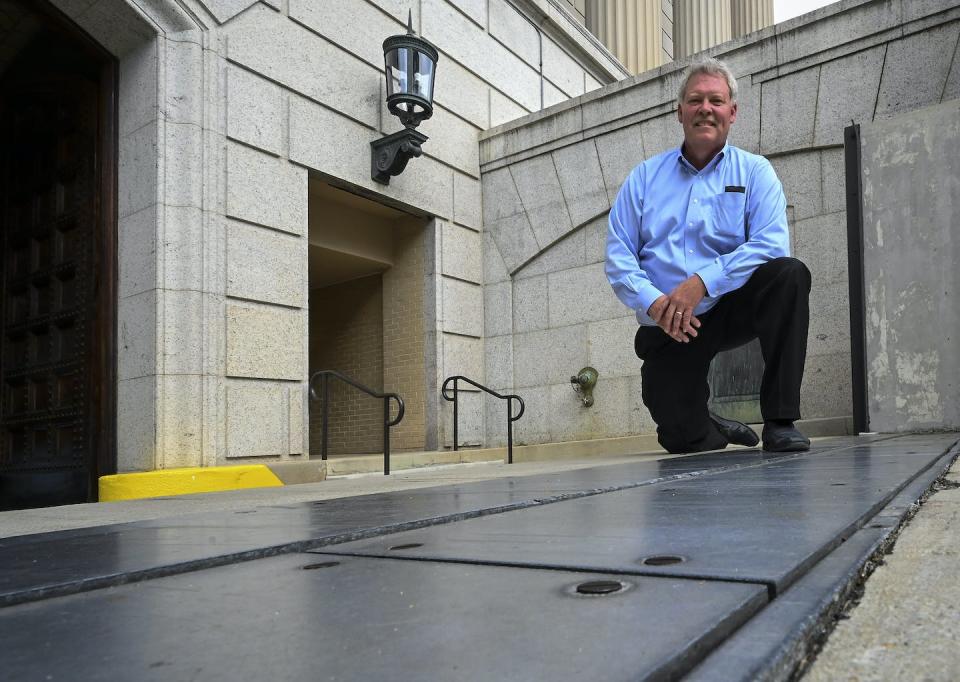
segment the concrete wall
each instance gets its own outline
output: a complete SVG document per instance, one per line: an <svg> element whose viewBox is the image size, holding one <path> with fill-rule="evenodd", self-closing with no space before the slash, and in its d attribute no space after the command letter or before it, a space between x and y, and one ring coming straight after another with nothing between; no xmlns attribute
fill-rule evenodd
<svg viewBox="0 0 960 682"><path fill-rule="evenodd" d="M869 418L870 430L895 431L960 428L960 280L960 241L957 237L958 220L957 199L960 195L960 98L949 102L862 127L863 218Z"/></svg>
<svg viewBox="0 0 960 682"><path fill-rule="evenodd" d="M632 352L633 314L617 301L604 278L602 263L607 212L623 180L637 163L683 141L675 113L675 98L684 62L671 64L486 132L481 138L481 170L483 178L485 340L487 379L497 389L515 389L527 401L527 414L517 423L519 440L528 443L649 431L650 421L639 399L639 362ZM738 78L740 113L731 133L731 143L768 157L782 180L787 198L793 253L809 264L814 278L807 366L801 399L804 418L851 415L850 365L842 131L851 121L869 123L959 96L960 60L955 58L960 30L960 4L954 0L915 2L892 0L845 0L808 15L711 49L709 53L727 61ZM569 377L587 363L601 372L593 408L581 408L568 383ZM488 420L487 444L504 442L499 420Z"/></svg>

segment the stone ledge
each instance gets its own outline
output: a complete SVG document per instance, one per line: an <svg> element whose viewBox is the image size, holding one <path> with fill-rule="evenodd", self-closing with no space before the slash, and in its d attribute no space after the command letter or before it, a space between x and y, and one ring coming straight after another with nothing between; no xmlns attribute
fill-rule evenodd
<svg viewBox="0 0 960 682"><path fill-rule="evenodd" d="M514 446L514 461L538 461L595 457L605 457L636 454L648 454L660 452L667 456L658 443L655 434L643 434L633 436L519 446ZM843 416L803 420L798 421L797 426L807 437L824 437L853 435L853 417ZM750 424L758 433L762 428L763 424ZM504 453L506 457L506 448L499 448Z"/></svg>
<svg viewBox="0 0 960 682"><path fill-rule="evenodd" d="M661 109L673 104L672 90L640 97L641 90L656 90L661 84L679 79L680 73L695 56L708 55L732 61L738 78L754 84L782 77L798 70L809 69L877 45L888 44L908 34L955 21L956 9L946 0L925 5L910 17L910 24L891 24L882 3L872 0L845 0L783 23L710 48L696 55L680 59L484 131L480 136L482 173L549 150L656 117ZM785 41L809 43L809 49L794 48L798 54L782 54ZM769 65L763 55L764 44L779 55L775 64ZM759 56L751 63L739 64L739 53L758 52ZM821 33L832 37L820 40Z"/></svg>
<svg viewBox="0 0 960 682"><path fill-rule="evenodd" d="M665 457L673 456L664 452L657 442L655 433L622 437L514 446L514 463L593 458L606 458L627 455L654 454L661 453ZM494 461L507 461L507 447L452 450L397 453L391 453L391 471L454 464ZM383 472L383 454L364 455L332 457L327 460L327 475L332 476ZM814 438L853 435L853 419L849 416L800 420L797 425L805 435ZM763 424L752 424L753 428L759 432Z"/></svg>
<svg viewBox="0 0 960 682"><path fill-rule="evenodd" d="M464 449L456 451L432 451L391 453L390 462L391 471L465 463L505 460L506 448L494 448L492 449ZM383 454L373 454L371 455L337 456L326 459L327 476L343 476L355 474L377 473L383 471Z"/></svg>
<svg viewBox="0 0 960 682"><path fill-rule="evenodd" d="M327 463L319 458L314 460L269 462L264 465L285 485L290 485L306 483L313 483L325 480L327 476Z"/></svg>

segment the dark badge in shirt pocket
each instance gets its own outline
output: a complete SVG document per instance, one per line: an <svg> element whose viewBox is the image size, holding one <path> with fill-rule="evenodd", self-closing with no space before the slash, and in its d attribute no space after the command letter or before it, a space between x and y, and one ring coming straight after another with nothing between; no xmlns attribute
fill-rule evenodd
<svg viewBox="0 0 960 682"><path fill-rule="evenodd" d="M740 187L733 189L729 185L724 192L715 196L714 203L714 210L715 228L718 234L738 238L742 240L746 240L745 221L745 193L744 188Z"/></svg>

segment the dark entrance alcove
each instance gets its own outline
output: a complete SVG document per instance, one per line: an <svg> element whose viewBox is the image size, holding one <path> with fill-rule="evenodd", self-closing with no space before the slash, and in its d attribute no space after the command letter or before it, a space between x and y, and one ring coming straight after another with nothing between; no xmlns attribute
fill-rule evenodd
<svg viewBox="0 0 960 682"><path fill-rule="evenodd" d="M115 401L116 67L116 60L45 3L1 1L0 9L0 191L0 510L95 501L97 477L115 470Z"/></svg>

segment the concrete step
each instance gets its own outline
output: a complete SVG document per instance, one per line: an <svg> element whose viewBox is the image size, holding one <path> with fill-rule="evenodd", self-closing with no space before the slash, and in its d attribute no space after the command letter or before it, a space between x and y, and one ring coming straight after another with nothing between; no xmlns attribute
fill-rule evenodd
<svg viewBox="0 0 960 682"><path fill-rule="evenodd" d="M514 462L538 462L542 461L610 457L626 455L662 452L654 433L622 437L514 446ZM391 471L456 464L507 460L507 447L483 448L463 447L457 451L450 449L435 451L395 452L390 454ZM326 477L383 472L383 454L376 454L332 456L328 459L326 465ZM798 421L797 426L809 437L821 437L853 435L853 425L851 417L833 417ZM753 428L759 433L763 424L752 424Z"/></svg>
<svg viewBox="0 0 960 682"><path fill-rule="evenodd" d="M249 488L281 486L318 482L330 477L379 473L384 470L382 452L373 454L334 456L324 462L319 457L301 461L291 460L218 467L172 469L118 474L100 478L100 501L114 501L162 497ZM653 433L623 437L514 446L513 458L514 463L561 461L663 453ZM449 450L391 453L391 471L482 462L507 461L507 447L483 448L464 447L457 451ZM841 417L800 421L801 431L812 437L852 435L852 418ZM763 425L753 425L758 432Z"/></svg>
<svg viewBox="0 0 960 682"><path fill-rule="evenodd" d="M505 459L506 448L482 449L470 449L435 451L391 452L390 465L392 472L419 468L490 461L501 461ZM384 467L383 453L375 454L330 456L326 462L326 478L341 476L382 472Z"/></svg>

